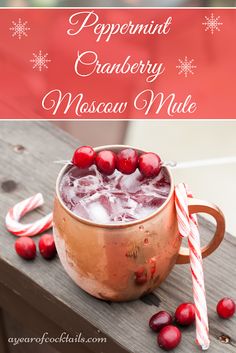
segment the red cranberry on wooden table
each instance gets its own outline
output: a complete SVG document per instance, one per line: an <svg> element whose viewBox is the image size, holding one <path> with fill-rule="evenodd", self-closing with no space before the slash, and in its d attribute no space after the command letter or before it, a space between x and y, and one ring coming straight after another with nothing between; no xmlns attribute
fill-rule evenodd
<svg viewBox="0 0 236 353"><path fill-rule="evenodd" d="M31 260L35 258L36 256L36 247L35 243L32 238L26 237L21 237L15 241L15 249L18 255L27 260Z"/></svg>
<svg viewBox="0 0 236 353"><path fill-rule="evenodd" d="M236 306L234 301L230 298L225 297L220 300L217 305L217 312L220 317L224 319L227 319L233 316L235 312Z"/></svg>
<svg viewBox="0 0 236 353"><path fill-rule="evenodd" d="M158 332L164 327L172 324L172 318L170 314L168 312L164 311L160 311L152 316L149 321L149 326L153 331Z"/></svg>
<svg viewBox="0 0 236 353"><path fill-rule="evenodd" d="M75 150L72 160L72 163L76 166L82 169L90 167L93 164L95 160L96 154L92 147L88 146L82 146Z"/></svg>
<svg viewBox="0 0 236 353"><path fill-rule="evenodd" d="M161 330L157 337L157 342L160 347L161 348L167 351L171 350L177 347L179 344L181 340L181 335L182 337L180 330L176 327L172 325L168 325L161 329Z"/></svg>
<svg viewBox="0 0 236 353"><path fill-rule="evenodd" d="M56 249L54 240L53 235L49 234L45 234L40 238L39 243L39 249L42 256L46 259L50 259L54 257L56 253Z"/></svg>
<svg viewBox="0 0 236 353"><path fill-rule="evenodd" d="M195 320L195 305L192 303L181 303L177 308L175 312L175 319L177 323L183 326L187 326L192 324Z"/></svg>

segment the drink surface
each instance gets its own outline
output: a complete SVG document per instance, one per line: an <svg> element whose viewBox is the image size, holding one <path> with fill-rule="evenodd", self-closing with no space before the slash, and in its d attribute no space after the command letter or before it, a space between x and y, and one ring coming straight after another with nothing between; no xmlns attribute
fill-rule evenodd
<svg viewBox="0 0 236 353"><path fill-rule="evenodd" d="M157 177L153 178L146 178L141 175L138 169L132 175L125 175L116 170L111 176L102 175L95 166L85 170L72 166L62 178L60 186L60 195L65 205L75 214L85 219L102 224L125 223L144 218L155 211L164 203L168 196L170 191L170 180L168 174L163 167Z"/></svg>

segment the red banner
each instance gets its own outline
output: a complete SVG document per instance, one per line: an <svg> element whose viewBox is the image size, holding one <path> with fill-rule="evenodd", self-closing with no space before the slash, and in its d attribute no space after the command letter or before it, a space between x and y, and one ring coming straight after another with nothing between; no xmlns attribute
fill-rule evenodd
<svg viewBox="0 0 236 353"><path fill-rule="evenodd" d="M0 119L7 119L176 119L236 119L235 95L236 79L235 63L236 59L236 11L232 9L124 9L99 9L72 8L68 9L0 9Z"/></svg>

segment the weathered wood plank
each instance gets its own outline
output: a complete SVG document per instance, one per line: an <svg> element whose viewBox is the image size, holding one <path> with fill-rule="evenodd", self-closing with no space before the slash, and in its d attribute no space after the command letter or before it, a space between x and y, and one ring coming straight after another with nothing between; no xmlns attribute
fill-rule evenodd
<svg viewBox="0 0 236 353"><path fill-rule="evenodd" d="M24 338L33 339L32 343L21 343L15 344L11 341L8 343L9 353L45 353L43 352L52 353L78 353L78 347L81 353L91 353L87 346L80 343L58 343L55 341L50 344L46 343L39 344L33 341L35 338L39 339L46 335L45 337L52 338L60 338L63 333L63 337L69 335L72 339L74 336L70 334L69 330L63 332L60 326L47 318L46 316L41 314L38 310L29 305L20 295L0 284L0 300L2 305L5 308L3 312L5 337L8 337L14 340L16 338ZM1 349L0 353L4 353Z"/></svg>
<svg viewBox="0 0 236 353"><path fill-rule="evenodd" d="M7 345L7 334L4 320L3 315L2 309L0 309L0 352L3 353L9 353L9 351Z"/></svg>
<svg viewBox="0 0 236 353"><path fill-rule="evenodd" d="M176 266L168 278L154 294L144 299L129 303L106 303L93 298L85 293L72 282L65 273L58 260L54 260L49 263L39 257L32 263L26 262L16 256L13 247L15 238L6 231L4 225L4 217L7 209L18 201L37 192L41 191L45 197L46 205L37 213L44 214L51 210L54 192L55 179L60 167L52 163L53 160L71 158L72 150L78 145L77 141L59 130L51 127L49 123L13 122L1 122L0 127L0 159L2 167L0 173L0 208L2 221L0 227L0 281L24 298L30 304L51 320L60 324L63 330L69 329L71 333L83 331L86 336L107 335L108 343L99 347L90 345L89 349L95 352L114 352L153 353L158 351L155 335L150 332L147 323L150 316L159 309L173 311L180 302L192 300L191 278L188 265ZM212 352L235 352L236 338L236 318L226 321L219 320L215 313L215 306L219 298L227 295L235 298L236 292L236 259L235 255L236 245L236 239L228 235L221 247L210 257L204 261L208 304L211 330ZM194 341L194 327L184 330L182 345L174 351L186 353L195 348ZM202 220L202 232L206 237L210 237L212 232L212 224ZM230 345L221 343L218 338L223 334L228 335L231 339ZM12 179L16 184L5 189L1 188L1 184ZM15 153L15 145L23 145L25 149Z"/></svg>

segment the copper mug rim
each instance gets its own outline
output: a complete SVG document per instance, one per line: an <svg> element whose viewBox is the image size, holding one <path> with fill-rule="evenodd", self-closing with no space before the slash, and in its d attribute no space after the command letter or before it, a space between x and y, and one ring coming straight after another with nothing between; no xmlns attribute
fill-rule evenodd
<svg viewBox="0 0 236 353"><path fill-rule="evenodd" d="M77 215L69 209L64 203L61 197L59 189L61 180L65 173L71 166L67 163L60 171L57 177L56 184L56 195L61 205L65 210L71 216L77 220L88 225L96 227L112 229L125 228L137 225L153 218L158 214L162 212L162 211L168 204L172 197L174 190L174 182L172 174L170 170L167 166L163 166L167 172L169 176L170 180L170 191L168 196L164 203L155 211L151 213L144 218L139 219L134 221L123 223L113 223L109 224L105 223L97 223L86 219L82 217ZM95 152L98 152L105 149L109 149L111 150L118 149L116 150L127 148L131 148L135 149L139 153L145 153L145 151L139 148L134 147L129 145L120 145L109 145L99 146L94 148Z"/></svg>

